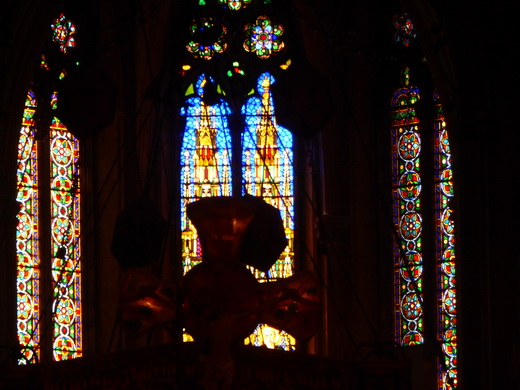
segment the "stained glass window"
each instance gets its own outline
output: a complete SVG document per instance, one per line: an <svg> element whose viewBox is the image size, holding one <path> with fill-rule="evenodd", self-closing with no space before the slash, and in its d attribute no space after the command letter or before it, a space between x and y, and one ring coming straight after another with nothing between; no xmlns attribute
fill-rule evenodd
<svg viewBox="0 0 520 390"><path fill-rule="evenodd" d="M409 71L406 67L402 76L404 86L396 91L392 100L392 139L393 151L392 156L394 189L394 223L396 227L396 235L394 251L395 277L396 336L398 343L404 346L423 343L423 268L423 261L436 261L437 341L443 354L438 358L438 386L440 390L453 389L457 387L456 289L455 266L455 245L452 201L454 196L450 146L446 124L438 93L422 104L431 106L434 112L433 127L424 127L416 110L416 104L419 100L420 90L411 84ZM421 154L424 144L433 147L434 164L433 168L435 224L435 255L424 260L424 254L421 249L422 230L421 183ZM412 41L416 36L412 21L404 13L395 17L393 21L394 33L394 42L408 49ZM423 60L420 54L418 59ZM429 137L423 142L425 136Z"/></svg>
<svg viewBox="0 0 520 390"><path fill-rule="evenodd" d="M251 272L262 282L273 281L291 276L294 270L294 206L293 137L289 131L276 123L271 87L275 80L274 74L258 72L263 60L272 58L286 49L285 43L282 39L284 30L281 24L272 22L270 17L260 13L253 20L244 15L244 19L254 23L244 23L239 19L230 16L247 8L247 15L254 13L259 7L271 2L247 0L243 1L218 0L218 12L212 14L209 6L207 14L191 23L186 48L191 57L182 68L182 76L198 80L187 88L185 104L180 113L186 119L180 151L180 198L183 271L187 272L203 259L197 233L186 214L186 205L204 196L252 195L260 197L280 210L289 244L269 271L265 272L250 268ZM255 332L246 340L246 344L289 350L294 350L295 339L284 331L259 324ZM202 66L206 75L190 74ZM251 61L243 61L244 51L251 53ZM290 59L283 58L285 69L290 65ZM199 1L199 6L206 6L207 2ZM220 86L218 80L227 88L226 92ZM191 61L198 62L197 66L191 66ZM234 48L242 48L238 53ZM231 149L237 156L232 156ZM190 338L185 334L185 341Z"/></svg>
<svg viewBox="0 0 520 390"><path fill-rule="evenodd" d="M415 29L412 21L408 17L405 13L403 14L399 14L394 16L393 22L394 32L394 42L399 43L404 47L408 47L412 41L416 36Z"/></svg>
<svg viewBox="0 0 520 390"><path fill-rule="evenodd" d="M246 51L255 53L260 59L267 59L273 54L280 52L285 47L285 43L280 38L284 31L283 27L278 24L273 24L267 16L261 16L257 18L256 23L252 24L247 24L244 28L246 36L243 46Z"/></svg>
<svg viewBox="0 0 520 390"><path fill-rule="evenodd" d="M64 360L82 356L80 213L79 142L55 116L48 125L43 121L35 121L36 116L56 110L59 101L57 91L48 96L35 96L34 91L29 91L25 106L19 141L17 181L17 200L20 206L17 231L17 332L22 354L19 364L40 362L42 355L42 339L49 336L52 340L52 355L54 360ZM58 45L62 54L68 54L75 45L74 35L75 25L62 14L51 25L52 41ZM48 326L41 323L43 312L53 313L49 319L52 324L51 337L42 330ZM42 77L49 77L51 67L43 54L41 65ZM49 245L52 255L42 254L39 250L42 243ZM50 279L52 285L41 287L41 280ZM41 159L49 163L48 169L43 169ZM41 291L49 291L49 297L42 297ZM65 77L65 73L60 69L58 79ZM40 175L42 168L48 175ZM44 102L48 107L43 106L38 102ZM39 200L48 199L49 203Z"/></svg>
<svg viewBox="0 0 520 390"><path fill-rule="evenodd" d="M294 236L294 203L293 138L290 132L276 123L274 108L270 87L275 81L273 76L268 73L264 73L259 77L257 85L257 96L250 97L242 110L245 117L246 125L242 139L242 169L243 191L248 194L261 197L268 203L278 208L280 211L288 241L288 245L270 270L266 273L256 270L252 270L258 280L262 282L273 281L291 276L294 271L294 252L293 248ZM277 330L261 323L246 342L256 346L264 345L270 348L289 350L294 350L295 342L294 338L282 330Z"/></svg>
<svg viewBox="0 0 520 390"><path fill-rule="evenodd" d="M186 105L181 110L181 115L186 116L186 126L184 132L181 150L181 223L183 250L183 263L184 273L200 262L202 254L200 244L194 227L186 215L186 208L187 204L203 197L218 196L230 196L232 183L231 160L232 155L230 131L227 118L230 113L229 105L221 98L214 104L204 102L213 84L211 79L202 74L197 80L193 95L186 100Z"/></svg>
<svg viewBox="0 0 520 390"><path fill-rule="evenodd" d="M450 204L454 196L451 160L451 155L447 129L445 120L437 92L434 97L435 109L434 127L435 184L436 233L437 251L436 255L437 263L438 322L438 339L442 347L443 356L439 371L439 389L451 389L456 388L457 380L457 348L456 325L456 297L455 274L455 250L454 223Z"/></svg>
<svg viewBox="0 0 520 390"><path fill-rule="evenodd" d="M274 109L270 88L275 79L270 74L264 73L259 77L257 86L258 96L251 96L243 108L246 124L242 139L242 175L244 193L260 197L280 210L289 244L271 270L266 274L255 270L255 276L260 280L276 279L290 277L293 273L293 239L294 235L293 162L293 141L292 134L286 129L276 124Z"/></svg>
<svg viewBox="0 0 520 390"><path fill-rule="evenodd" d="M74 48L76 43L75 40L75 36L76 28L74 23L70 20L62 13L59 17L55 19L51 25L52 31L52 39L55 43L59 45L60 50L65 54L72 48Z"/></svg>
<svg viewBox="0 0 520 390"><path fill-rule="evenodd" d="M420 195L421 191L420 160L421 143L420 124L416 114L415 106L419 98L419 91L417 87L410 85L409 76L409 69L405 68L402 75L403 87L395 92L391 102L392 110L392 145L394 217L394 224L396 228L396 236L394 242L396 329L397 342L402 345L414 345L423 343L422 283L422 250L421 246L422 224Z"/></svg>
<svg viewBox="0 0 520 390"><path fill-rule="evenodd" d="M227 48L227 30L226 26L215 19L210 17L205 17L198 20L194 20L190 26L190 34L192 38L188 43L186 47L189 52L196 58L200 58L206 60L211 60L215 55L223 53Z"/></svg>
<svg viewBox="0 0 520 390"><path fill-rule="evenodd" d="M231 10L235 10L234 11L245 8L253 1L251 0L244 0L240 1L230 0L218 0L219 4L226 6Z"/></svg>
<svg viewBox="0 0 520 390"><path fill-rule="evenodd" d="M58 119L54 118L51 127L50 137L51 173L51 220L52 242L53 317L53 351L55 360L64 360L81 356L82 341L81 320L81 281L80 222L79 153L79 143Z"/></svg>
<svg viewBox="0 0 520 390"><path fill-rule="evenodd" d="M40 267L38 219L39 215L38 190L39 183L38 172L38 152L35 140L35 110L37 109L36 100L33 92L29 91L26 101L18 147L17 192L17 200L20 205L20 210L17 216L18 224L16 235L17 265L17 328L18 340L22 348L20 363L33 363L40 360L40 329L39 325L40 319Z"/></svg>

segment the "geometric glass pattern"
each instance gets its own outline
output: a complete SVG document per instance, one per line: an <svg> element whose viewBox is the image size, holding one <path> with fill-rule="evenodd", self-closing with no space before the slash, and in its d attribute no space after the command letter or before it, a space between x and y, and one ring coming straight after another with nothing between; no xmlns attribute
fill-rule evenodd
<svg viewBox="0 0 520 390"><path fill-rule="evenodd" d="M261 282L267 282L289 277L294 274L294 253L293 249L294 235L294 203L293 138L290 132L276 123L273 103L270 88L275 78L268 73L260 74L257 85L258 96L253 96L248 99L242 110L246 123L242 138L242 172L243 192L255 196L263 198L266 202L279 209L283 222L288 245L270 270L265 273L255 269L251 269L256 278ZM293 337L282 330L277 330L261 323L250 337L246 340L246 344L286 350L295 350L295 341Z"/></svg>
<svg viewBox="0 0 520 390"><path fill-rule="evenodd" d="M186 214L186 205L202 197L240 195L233 192L232 175L235 175L235 184L241 179L242 193L259 197L280 210L288 245L270 270L264 272L248 267L260 282L274 281L294 274L294 209L293 138L288 130L276 124L271 89L274 79L272 75L264 72L258 79L255 87L248 96L242 95L245 100L240 112L232 111L223 91L209 76L200 76L196 83L188 87L186 94L187 98L180 114L186 118L181 148L180 167L182 258L184 274L203 259L197 233ZM220 17L205 16L190 24L190 38L186 47L195 59L211 60L222 55L230 56L226 51L229 45L242 46L245 51L255 53L258 59L266 59L285 49L285 44L280 38L284 31L282 26L272 24L267 16L259 16L253 24L247 24L238 31L229 31ZM251 336L245 340L246 344L294 351L295 338L283 331L261 324ZM239 84L245 81L242 76L246 74L244 63L235 58L228 58L224 69L228 77ZM228 13L235 13L251 4L252 0L233 1L229 0L218 0L218 4ZM228 124L231 117L242 137L238 140L238 133L232 136ZM232 147L236 154L232 167ZM199 5L205 6L207 1L199 0ZM184 334L184 341L190 341L189 335ZM262 4L271 4L269 0L264 0Z"/></svg>
<svg viewBox="0 0 520 390"><path fill-rule="evenodd" d="M435 108L434 127L434 151L435 165L434 169L435 185L436 235L437 282L438 306L438 339L442 348L443 360L439 362L439 390L455 389L457 385L457 346L456 321L455 249L454 226L450 204L454 197L450 146L444 117L437 92L434 99Z"/></svg>
<svg viewBox="0 0 520 390"><path fill-rule="evenodd" d="M76 29L74 23L66 18L62 12L59 17L55 19L51 25L52 31L53 32L52 36L53 42L57 43L62 53L66 54L70 48L74 48L76 43L74 36Z"/></svg>
<svg viewBox="0 0 520 390"><path fill-rule="evenodd" d="M223 98L211 105L204 100L206 94L210 93L209 88L214 86L212 80L204 75L201 75L196 82L193 95L187 98L185 106L181 110L181 115L185 117L185 126L180 154L181 220L183 269L185 274L194 266L201 262L202 256L200 244L195 228L187 216L186 211L187 204L204 197L231 196L232 187L231 164L231 137L228 125L228 117L231 112L229 106Z"/></svg>
<svg viewBox="0 0 520 390"><path fill-rule="evenodd" d="M71 359L82 355L81 284L80 210L79 165L79 145L78 141L57 118L54 118L50 128L51 195L52 287L53 293L52 302L53 324L53 354L56 361Z"/></svg>
<svg viewBox="0 0 520 390"><path fill-rule="evenodd" d="M29 90L25 105L18 147L17 192L17 201L21 207L17 215L18 223L16 235L17 269L17 329L18 341L21 347L21 353L20 364L35 363L40 360L40 350L39 346L40 338L40 305L39 301L40 277L39 236L38 221L39 212L38 195L38 154L35 138L35 120L36 100L33 93Z"/></svg>
<svg viewBox="0 0 520 390"><path fill-rule="evenodd" d="M393 37L395 43L401 43L403 47L408 47L413 39L416 38L415 30L412 22L405 13L400 15L395 15L392 23L394 28Z"/></svg>
<svg viewBox="0 0 520 390"><path fill-rule="evenodd" d="M423 316L422 275L423 269L422 250L421 183L420 162L421 140L419 121L416 114L415 105L419 99L419 89L409 84L409 69L404 67L402 77L403 86L395 92L391 101L392 119L391 127L392 135L393 218L396 233L394 237L394 250L395 306L396 342L403 346L419 344L423 343Z"/></svg>
<svg viewBox="0 0 520 390"><path fill-rule="evenodd" d="M293 244L294 230L294 193L293 186L294 182L293 165L293 138L291 133L286 129L280 126L276 122L270 87L274 82L274 77L267 72L259 76L257 87L258 96L253 96L248 99L242 110L246 123L242 138L242 172L243 192L254 196L261 197L267 202L280 210L288 242L287 246L271 269L266 273L255 270L255 277L261 281L270 281L288 277L293 274L294 260Z"/></svg>
<svg viewBox="0 0 520 390"><path fill-rule="evenodd" d="M240 1L230 0L218 0L218 3L222 5L226 5L229 9L234 11L238 10L242 8L246 8L252 1L253 0L244 0Z"/></svg>
<svg viewBox="0 0 520 390"><path fill-rule="evenodd" d="M17 331L21 352L19 364L36 363L42 360L42 339L47 336L52 344L52 356L55 361L71 359L82 356L81 284L80 201L79 142L56 117L45 127L34 119L44 108L36 105L37 100L33 92L29 90L22 120L18 151L17 188L17 200L20 206L16 236L17 266ZM51 24L52 42L58 45L62 54L67 54L69 49L75 47L75 25L62 14ZM49 108L56 110L59 97L55 91L48 99ZM41 70L47 78L52 67L42 55ZM42 242L52 253L39 253ZM40 284L42 279L48 279L51 284L44 289ZM45 321L49 327L41 322L43 312L51 314ZM48 161L48 167L42 167L42 160ZM65 77L63 70L57 79ZM44 290L48 292L45 297L40 294ZM43 170L48 174L42 175ZM47 328L52 331L46 333Z"/></svg>
<svg viewBox="0 0 520 390"><path fill-rule="evenodd" d="M227 48L227 29L225 25L210 17L203 17L199 21L193 20L189 28L190 34L192 38L185 47L195 58L201 58L205 60L211 60L217 54L223 53ZM207 37L214 37L210 39Z"/></svg>
<svg viewBox="0 0 520 390"><path fill-rule="evenodd" d="M245 339L245 345L250 345L258 347L263 346L272 349L288 351L295 351L295 338L283 330L281 331L264 324L260 324L255 330L254 333Z"/></svg>
<svg viewBox="0 0 520 390"><path fill-rule="evenodd" d="M271 54L280 52L285 46L284 42L280 38L284 31L283 27L281 25L273 24L267 16L259 16L257 19L255 24L246 24L244 28L246 37L243 46L246 51L256 53L259 58L264 59L270 58Z"/></svg>

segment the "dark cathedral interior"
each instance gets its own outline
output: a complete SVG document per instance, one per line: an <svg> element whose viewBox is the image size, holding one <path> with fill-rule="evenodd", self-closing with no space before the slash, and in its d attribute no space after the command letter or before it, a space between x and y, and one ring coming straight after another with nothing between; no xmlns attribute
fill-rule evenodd
<svg viewBox="0 0 520 390"><path fill-rule="evenodd" d="M520 106L517 58L519 26L510 4L504 1L356 0L91 0L85 1L3 0L0 7L0 389L8 389L349 390L381 389L418 390L520 390L520 256L517 245L520 234L520 161L517 111ZM246 133L264 122L263 133L250 153L286 175L279 183L255 193L247 175L274 177L266 167L245 161ZM436 148L441 142L433 134L439 122L449 135L448 180L438 179ZM449 215L437 226L439 181L448 189ZM31 167L24 162L28 138L38 154ZM281 269L274 279L260 284L274 264ZM278 198L266 190L277 192L291 211L275 206ZM197 135L193 153L188 147L190 130ZM399 182L398 169L407 170L405 187ZM209 163L216 155L228 162L215 167ZM219 184L210 185L212 168L218 171ZM186 182L194 172L204 178L199 182ZM282 154L282 135L292 143ZM398 160L420 151L420 159ZM410 137L405 145L398 136L404 131ZM194 255L197 245L202 246L203 257ZM260 270L255 280L247 266ZM74 155L72 166L59 163ZM229 142L229 149L219 149L218 142ZM447 247L451 257L438 260ZM72 246L61 245L67 236Z"/></svg>

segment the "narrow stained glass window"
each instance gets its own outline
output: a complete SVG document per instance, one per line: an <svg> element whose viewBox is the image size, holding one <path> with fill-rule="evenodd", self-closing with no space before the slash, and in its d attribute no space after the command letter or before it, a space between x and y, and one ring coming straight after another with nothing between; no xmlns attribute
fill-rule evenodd
<svg viewBox="0 0 520 390"><path fill-rule="evenodd" d="M265 272L249 268L260 282L274 281L294 275L294 239L293 138L289 131L276 124L271 89L274 78L270 73L261 74L258 80L250 80L256 84L242 88L251 81L244 76L253 74L251 67L256 70L262 61L271 58L285 50L285 43L282 39L284 29L281 24L272 23L269 16L261 15L245 24L230 15L239 15L242 10L249 6L248 11L253 7L253 0L234 1L218 0L219 14L211 14L211 7L208 7L209 14L192 22L189 27L190 36L185 44L192 61L198 61L217 80L229 88L230 95L229 104L225 95L210 77L201 75L195 85L188 88L186 102L180 113L186 118L181 148L180 169L182 260L184 274L202 261L202 254L196 231L186 215L186 205L204 196L236 196L246 194L259 197L280 210L289 244L269 271ZM295 339L286 332L261 324L245 343L258 346L294 351ZM236 53L237 48L250 53L250 61L240 60L244 53ZM183 77L195 69L187 63L182 68ZM242 183L242 194L237 193L238 183ZM231 152L232 147L236 154L231 165ZM209 2L199 1L199 6L206 6ZM232 130L228 129L228 121L233 124ZM265 0L256 4L272 4ZM184 341L190 338L184 333ZM246 88L252 90L247 96ZM218 79L223 74L226 80ZM231 180L234 175L234 187Z"/></svg>
<svg viewBox="0 0 520 390"><path fill-rule="evenodd" d="M38 115L54 111L58 104L57 91L51 95L37 97L46 105L38 104L34 93L29 91L25 107L19 144L17 179L17 200L20 205L17 233L17 331L22 354L19 364L38 363L43 355L42 346L52 344L52 355L54 360L65 360L82 356L81 284L80 201L79 142L55 116L49 123L34 120ZM74 23L61 14L51 25L52 43L57 44L62 55L68 55L76 45ZM50 84L59 81L50 79L54 73L49 72L56 64L50 63L43 54L40 71ZM45 175L41 174L42 158L50 163ZM50 249L51 255L38 251L42 243ZM58 79L66 77L65 71L59 68ZM42 313L53 313L43 320L42 324ZM49 285L41 286L42 280L50 280ZM38 200L49 199L49 203ZM43 329L52 330L46 333Z"/></svg>
<svg viewBox="0 0 520 390"><path fill-rule="evenodd" d="M404 68L402 75L403 87L395 92L391 102L392 112L392 147L393 181L394 223L396 234L394 238L394 246L396 330L396 341L401 345L414 345L423 343L422 276L422 250L421 246L422 230L421 203L420 197L421 189L420 162L421 140L419 119L416 114L415 105L419 98L419 90L410 84L408 68Z"/></svg>
<svg viewBox="0 0 520 390"><path fill-rule="evenodd" d="M261 197L268 203L276 207L280 210L289 244L276 263L267 274L257 271L255 275L259 280L265 281L289 277L293 274L293 260L294 212L293 205L294 201L293 192L293 141L292 134L286 129L276 124L274 109L270 88L275 79L267 73L259 76L257 90L259 96L254 96L249 99L243 109L246 120L246 125L242 141L243 152L242 157L242 168L244 192L251 195Z"/></svg>
<svg viewBox="0 0 520 390"><path fill-rule="evenodd" d="M40 269L38 215L38 187L39 183L38 174L38 156L37 145L35 141L35 121L34 117L37 106L33 92L29 91L26 101L18 147L17 192L17 200L20 205L20 210L17 216L18 224L16 235L17 267L17 328L18 340L20 344L22 357L19 361L20 364L35 363L40 360L40 329L39 325L40 317L39 309Z"/></svg>
<svg viewBox="0 0 520 390"><path fill-rule="evenodd" d="M244 193L263 198L266 202L278 208L281 214L288 242L287 246L271 269L266 273L254 270L255 277L262 282L273 281L291 276L294 271L294 254L293 247L294 235L293 144L292 134L286 129L280 126L276 122L273 103L270 88L274 81L274 77L267 72L259 76L257 87L257 96L251 96L243 108L246 124L242 140L242 175ZM250 338L249 342L254 345L265 345L269 347L293 351L295 342L293 337L284 332L260 324L254 334Z"/></svg>
<svg viewBox="0 0 520 390"><path fill-rule="evenodd" d="M211 90L214 86L212 80L203 75L197 80L193 95L186 100L186 105L181 110L181 115L185 116L186 122L180 155L181 161L181 223L183 250L183 268L185 273L201 261L202 253L196 230L187 216L186 211L186 205L202 197L219 196L230 196L232 183L231 162L231 138L227 119L230 112L228 104L221 98L214 104L206 103L205 98L213 92L219 94L215 90Z"/></svg>
<svg viewBox="0 0 520 390"><path fill-rule="evenodd" d="M54 118L51 127L50 137L51 173L51 222L52 240L53 320L53 351L55 360L65 360L82 356L81 305L81 278L80 223L79 152L79 143L58 119Z"/></svg>
<svg viewBox="0 0 520 390"><path fill-rule="evenodd" d="M437 93L434 99L435 105L434 134L435 140L435 175L436 181L435 188L437 240L437 269L438 311L438 339L442 347L444 361L439 363L439 390L456 389L457 381L457 348L456 325L456 297L455 274L455 251L454 224L450 204L454 196L451 160L451 154L446 124Z"/></svg>
<svg viewBox="0 0 520 390"><path fill-rule="evenodd" d="M419 98L419 89L410 85L409 72L404 72L403 88L397 90L392 103L393 131L394 219L397 233L394 258L395 264L395 284L396 330L397 342L404 346L423 343L422 286L423 254L421 250L422 221L421 214L421 167L419 162L421 150L420 118L416 114L414 104ZM427 141L433 140L433 176L434 188L425 190L434 192L434 209L435 237L431 237L435 244L437 316L436 326L437 338L442 354L438 360L438 390L456 389L457 385L456 289L454 221L452 216L453 182L450 147L444 114L440 102L439 94L435 91L431 101L422 103L434 109L433 126L421 130L428 136ZM394 42L409 51L416 35L413 23L404 12L393 19ZM422 62L426 60L417 51L414 57Z"/></svg>

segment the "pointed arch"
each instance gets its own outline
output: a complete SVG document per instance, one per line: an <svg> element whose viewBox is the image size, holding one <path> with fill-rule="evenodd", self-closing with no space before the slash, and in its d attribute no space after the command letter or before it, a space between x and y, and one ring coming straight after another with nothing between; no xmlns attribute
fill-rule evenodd
<svg viewBox="0 0 520 390"><path fill-rule="evenodd" d="M255 270L255 276L260 280L274 280L291 276L294 271L294 251L293 247L294 235L294 180L293 157L293 136L289 131L276 123L275 110L270 87L276 81L270 73L264 73L259 76L257 84L257 95L250 97L242 108L242 112L245 116L245 127L242 137L242 170L243 192L255 196L261 197L268 203L278 208L281 214L286 234L289 244L275 264L267 274Z"/></svg>
<svg viewBox="0 0 520 390"><path fill-rule="evenodd" d="M213 83L212 79L202 74L197 79L194 87L189 87L188 90L193 92L192 96L187 97L185 106L181 110L181 115L185 117L185 125L180 153L180 171L181 191L180 200L183 261L183 272L185 273L201 261L202 254L196 230L187 216L186 211L186 206L199 198L213 196L230 196L232 189L232 177L231 164L232 154L230 130L228 124L228 117L231 112L229 106L222 97L215 102L208 103L206 98Z"/></svg>

